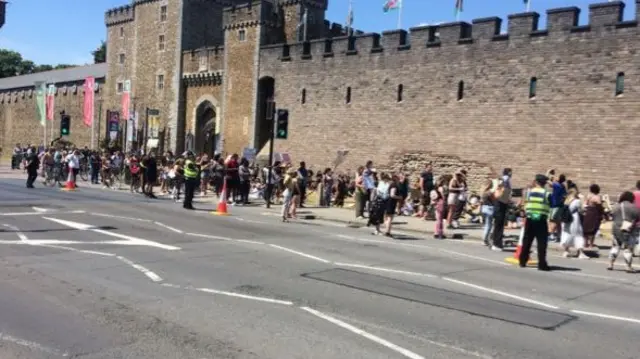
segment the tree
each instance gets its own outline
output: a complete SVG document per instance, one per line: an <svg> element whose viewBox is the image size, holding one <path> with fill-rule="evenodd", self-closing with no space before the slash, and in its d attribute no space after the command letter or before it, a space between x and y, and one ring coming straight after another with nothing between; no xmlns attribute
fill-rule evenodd
<svg viewBox="0 0 640 359"><path fill-rule="evenodd" d="M106 52L107 50L105 41L101 41L101 45L95 50L91 52L94 58L94 63L102 63L106 62Z"/></svg>
<svg viewBox="0 0 640 359"><path fill-rule="evenodd" d="M0 78L9 77L19 75L25 73L24 70L25 62L22 57L18 52L13 51L4 49L0 49ZM33 63L31 62L26 64L27 66L27 70L31 71L33 68Z"/></svg>
<svg viewBox="0 0 640 359"><path fill-rule="evenodd" d="M59 64L57 65L56 66L52 68L56 70L62 69L74 67L78 66L77 65L63 64ZM43 65L45 66L49 66L50 68L50 65Z"/></svg>
<svg viewBox="0 0 640 359"><path fill-rule="evenodd" d="M38 65L34 67L33 71L34 73L41 72L50 71L54 69L54 67L50 65L46 65L46 64L44 65Z"/></svg>

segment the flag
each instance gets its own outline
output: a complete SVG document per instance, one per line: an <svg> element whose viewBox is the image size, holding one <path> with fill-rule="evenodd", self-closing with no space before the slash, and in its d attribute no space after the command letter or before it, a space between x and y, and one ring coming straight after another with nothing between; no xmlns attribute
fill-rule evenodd
<svg viewBox="0 0 640 359"><path fill-rule="evenodd" d="M46 126L45 122L46 120L46 105L45 101L46 91L46 84L43 82L35 82L36 98L36 106L38 119L42 127Z"/></svg>
<svg viewBox="0 0 640 359"><path fill-rule="evenodd" d="M385 4L383 6L383 12L389 12L389 11L398 9L402 0L386 0Z"/></svg>
<svg viewBox="0 0 640 359"><path fill-rule="evenodd" d="M51 84L50 84L47 89L46 100L46 119L50 121L53 121L55 116L55 110L54 112L55 104L55 93L56 89L55 85Z"/></svg>
<svg viewBox="0 0 640 359"><path fill-rule="evenodd" d="M122 94L122 98L121 102L122 108L122 116L121 120L125 120L124 121L128 120L128 117L130 113L129 106L130 108L130 100L131 84L130 80L126 80L124 83L124 90Z"/></svg>
<svg viewBox="0 0 640 359"><path fill-rule="evenodd" d="M456 17L459 13L463 12L463 0L456 0L455 7L455 13Z"/></svg>
<svg viewBox="0 0 640 359"><path fill-rule="evenodd" d="M92 125L94 114L94 104L95 82L95 77L86 77L84 84L84 96L83 117L83 121L86 126L91 127Z"/></svg>
<svg viewBox="0 0 640 359"><path fill-rule="evenodd" d="M530 0L523 0L524 4L527 5L528 5L529 1Z"/></svg>

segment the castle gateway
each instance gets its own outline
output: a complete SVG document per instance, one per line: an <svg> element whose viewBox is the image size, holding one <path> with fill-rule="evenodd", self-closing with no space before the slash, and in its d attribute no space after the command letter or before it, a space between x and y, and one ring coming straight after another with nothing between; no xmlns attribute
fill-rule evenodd
<svg viewBox="0 0 640 359"><path fill-rule="evenodd" d="M578 23L580 8L572 7L547 10L545 29L538 26L540 15L533 12L510 15L504 29L501 18L493 17L374 34L350 31L324 20L328 0L203 1L199 0L135 0L132 5L110 10L105 14L108 51L102 110L119 111L125 81L131 82L131 109L143 114L149 108L159 113L163 148L181 151L186 148L201 152L240 152L247 146L260 151L267 146L272 121L266 119L266 102L271 99L290 111L289 138L275 142L276 151L289 153L294 161L304 160L318 168L332 165L338 150L350 151L341 169L351 169L371 158L379 168L419 170L426 161L434 161L437 169L468 167L473 178L481 178L511 166L516 183L524 186L536 174L554 166L584 186L596 181L607 191L626 189L640 177L637 156L640 151L639 89L640 29L637 20L623 21L624 2L616 1L590 5L587 25ZM21 139L10 135L5 119L2 146L7 148L12 142L38 141L38 137ZM302 17L307 9L307 42L303 38ZM0 122L5 111L14 104L0 101ZM12 92L0 82L0 93Z"/></svg>

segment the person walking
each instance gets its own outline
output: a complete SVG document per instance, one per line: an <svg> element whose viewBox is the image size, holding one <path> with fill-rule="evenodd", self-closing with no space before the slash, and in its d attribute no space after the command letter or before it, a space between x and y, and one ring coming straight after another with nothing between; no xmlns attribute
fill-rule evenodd
<svg viewBox="0 0 640 359"><path fill-rule="evenodd" d="M194 161L194 155L189 150L182 156L186 158L184 168L185 190L185 195L183 203L183 208L191 210L195 209L192 204L195 190L199 184L199 175L197 167Z"/></svg>
<svg viewBox="0 0 640 359"><path fill-rule="evenodd" d="M494 191L500 191L500 196L496 196L494 216L493 241L491 249L495 251L503 251L503 240L505 223L510 204L511 204L512 189L511 185L512 171L510 168L505 168L501 179L496 184Z"/></svg>
<svg viewBox="0 0 640 359"><path fill-rule="evenodd" d="M490 248L491 244L489 240L493 225L493 221L495 210L496 194L498 194L498 191L493 192L493 181L488 180L485 187L481 197L481 213L482 215L484 228L483 229L483 243Z"/></svg>
<svg viewBox="0 0 640 359"><path fill-rule="evenodd" d="M442 240L446 238L444 234L445 203L446 201L447 195L446 191L448 182L448 178L445 176L441 176L438 180L436 184L436 188L430 191L430 201L433 205L435 210L435 227L434 238Z"/></svg>
<svg viewBox="0 0 640 359"><path fill-rule="evenodd" d="M550 213L550 193L545 189L548 179L545 175L535 175L535 181L534 186L527 195L525 207L526 218L525 225L523 242L519 258L519 264L522 268L526 267L530 254L531 247L534 239L536 240L538 249L538 270L545 271L550 271L546 258L548 235L548 225L547 221Z"/></svg>
<svg viewBox="0 0 640 359"><path fill-rule="evenodd" d="M620 251L623 250L623 257L627 266L626 272L631 273L636 273L632 266L633 254L633 249L636 244L635 237L638 230L637 224L640 219L640 215L638 209L634 204L634 193L627 191L620 195L618 203L614 207L612 212L613 222L612 230L614 239L612 247L609 254L609 258L610 262L607 270L613 270L614 264Z"/></svg>
<svg viewBox="0 0 640 359"><path fill-rule="evenodd" d="M37 177L37 172L40 165L40 161L38 157L36 151L34 146L27 158L26 166L26 170L28 175L26 183L26 188L34 188L33 185Z"/></svg>
<svg viewBox="0 0 640 359"><path fill-rule="evenodd" d="M286 174L283 183L284 184L283 201L281 212L282 221L287 222L289 217L289 213L291 206L293 200L296 183L297 172L294 170L289 170Z"/></svg>
<svg viewBox="0 0 640 359"><path fill-rule="evenodd" d="M585 240L583 232L582 217L581 210L583 206L576 189L570 189L565 202L565 210L567 213L563 214L561 238L561 244L564 249L563 257L567 258L571 256L570 249L576 247L578 259L590 259L583 251Z"/></svg>

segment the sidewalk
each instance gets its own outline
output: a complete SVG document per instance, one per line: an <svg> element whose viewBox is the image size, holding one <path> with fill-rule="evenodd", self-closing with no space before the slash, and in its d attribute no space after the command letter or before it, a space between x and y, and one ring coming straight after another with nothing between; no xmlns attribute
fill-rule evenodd
<svg viewBox="0 0 640 359"><path fill-rule="evenodd" d="M353 209L344 208L306 207L298 211L300 219L325 221L344 224L345 227L356 228L361 228L366 227L367 219L356 219ZM394 216L392 232L396 230L400 232L405 232L424 237L431 237L434 235L435 221L406 216ZM468 223L461 222L459 229L445 230L445 234L448 239L481 241L483 234L483 228L481 224ZM611 222L603 223L601 231L603 235L596 239L595 244L602 249L608 249L611 244L610 236ZM516 246L521 229L504 229L505 246ZM280 205L275 205L270 209L262 208L263 212L270 215L279 215ZM550 248L557 250L563 250L559 243L550 243Z"/></svg>

